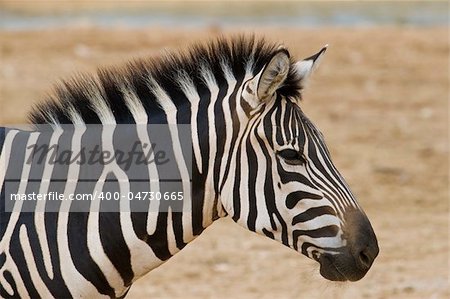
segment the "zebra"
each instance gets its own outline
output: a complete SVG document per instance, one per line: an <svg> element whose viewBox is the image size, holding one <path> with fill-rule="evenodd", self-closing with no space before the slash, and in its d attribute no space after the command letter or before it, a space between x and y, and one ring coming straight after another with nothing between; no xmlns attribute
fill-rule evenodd
<svg viewBox="0 0 450 299"><path fill-rule="evenodd" d="M190 211L175 212L171 210L142 213L126 212L117 213L73 212L37 213L5 210L5 173L9 173L8 162L13 155L24 155L26 149L14 147L14 137L21 136L28 145L36 142L40 131L0 130L0 180L2 187L0 242L0 296L28 298L53 297L100 297L123 298L135 281L170 258L219 218L229 216L237 223L251 231L275 240L317 262L320 266L320 274L326 279L334 281L356 281L365 276L379 252L377 239L368 218L332 161L322 134L301 109L302 91L326 50L327 45L314 55L299 61L294 60L286 47L252 36L239 36L229 38L223 37L192 45L187 51L171 52L156 57L136 59L120 67L100 68L95 75L80 75L57 86L48 99L33 109L29 117L32 124L50 124L56 131L64 125L85 126L89 124L111 125L130 124L190 125L192 179L191 188ZM180 135L175 134L170 136L175 145ZM26 174L22 182L24 189L28 184ZM76 181L77 173L69 178Z"/></svg>

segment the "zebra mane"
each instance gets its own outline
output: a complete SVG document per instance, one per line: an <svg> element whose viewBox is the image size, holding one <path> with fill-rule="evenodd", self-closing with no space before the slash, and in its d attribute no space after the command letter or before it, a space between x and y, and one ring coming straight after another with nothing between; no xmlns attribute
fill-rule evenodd
<svg viewBox="0 0 450 299"><path fill-rule="evenodd" d="M205 70L213 76L220 87L225 81L223 66L227 66L237 80L242 80L246 72L258 73L266 63L268 63L279 46L268 42L263 39L243 35L230 38L218 38L205 44L194 44L185 51L171 52L156 57L135 59L122 66L99 68L96 74L79 74L68 80L62 80L47 97L44 101L34 107L27 117L32 124L68 124L76 122L83 122L87 124L102 123L101 112L109 108L117 123L134 123L133 117L125 104L126 91L132 91L137 97L148 114L157 114L159 108L158 99L149 84L149 79L159 85L169 96L176 106L181 105L179 98L185 98L177 78L183 77L193 83L201 97L209 92L204 79ZM287 78L282 86L277 91L282 95L288 97L300 97L301 84L291 61L291 67Z"/></svg>

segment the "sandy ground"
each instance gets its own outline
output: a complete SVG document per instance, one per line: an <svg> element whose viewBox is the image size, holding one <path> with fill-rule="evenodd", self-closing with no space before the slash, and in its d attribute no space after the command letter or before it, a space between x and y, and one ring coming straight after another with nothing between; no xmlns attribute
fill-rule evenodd
<svg viewBox="0 0 450 299"><path fill-rule="evenodd" d="M343 28L290 30L264 29L257 31L271 40L284 42L298 59L309 55L328 42L330 49L305 94L304 109L325 134L335 162L350 184L370 218L379 239L381 252L372 269L364 279L355 283L329 283L319 276L317 265L303 256L275 242L245 231L227 219L217 222L174 258L136 283L129 292L129 298L423 298L449 298L448 185L448 77L449 56L448 31L444 28L404 28L381 27L360 29ZM183 47L193 40L201 40L224 32L217 28L187 31L152 28L145 30L108 29L78 28L28 32L0 32L1 59L0 76L0 124L24 124L27 111L49 91L51 83L76 71L92 71L96 66L123 62L131 57L156 54L163 48Z"/></svg>

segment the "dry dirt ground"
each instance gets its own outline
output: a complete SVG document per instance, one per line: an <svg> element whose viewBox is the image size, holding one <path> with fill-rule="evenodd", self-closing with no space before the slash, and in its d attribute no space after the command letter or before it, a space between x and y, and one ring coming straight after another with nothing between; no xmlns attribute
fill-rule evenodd
<svg viewBox="0 0 450 299"><path fill-rule="evenodd" d="M448 185L448 79L449 56L448 32L446 28L414 28L379 27L362 29L340 28L301 29L296 30L262 29L256 31L271 40L284 42L297 58L308 56L325 44L330 43L329 51L304 95L304 110L321 129L325 135L336 164L347 179L370 218L379 239L380 255L365 279L355 283L329 283L319 276L317 265L303 256L275 242L245 231L227 219L218 221L196 240L171 260L136 283L129 292L129 298L419 298L449 298ZM27 32L0 32L1 58L0 77L1 91L0 95L1 125L24 123L31 106L43 98L53 82L76 71L92 71L96 66L123 62L131 57L158 54L162 48L175 48L219 34L230 34L217 28L190 31L155 28L136 30L116 29L104 30L83 27L77 28Z"/></svg>

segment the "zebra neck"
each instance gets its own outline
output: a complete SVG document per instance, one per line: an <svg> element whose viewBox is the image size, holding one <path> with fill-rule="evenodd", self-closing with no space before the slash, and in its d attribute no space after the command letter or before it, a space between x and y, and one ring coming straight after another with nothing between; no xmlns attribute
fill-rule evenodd
<svg viewBox="0 0 450 299"><path fill-rule="evenodd" d="M24 226L28 232L28 237L41 251L46 260L45 264L39 264L38 268L50 273L51 269L60 266L59 273L63 276L71 277L76 273L82 284L93 285L101 293L120 295L137 279L164 262L183 248L216 219L213 212L214 194L204 185L206 174L201 174L197 168L193 166L192 181L192 200L187 202L191 205L177 209L175 205L163 210L151 208L147 211L120 211L106 213L89 210L77 210L80 206L68 201L57 206L62 213L9 213L2 200L0 210L2 221L1 229L2 237L1 248L8 248L19 226ZM81 144L73 141L77 138L81 138L82 134L60 135L45 136L38 132L29 132L14 130L9 130L2 141L3 145L1 153L2 169L1 185L3 196L6 190L10 193L43 193L60 192L66 196L76 193L81 172L96 176L96 180L85 182L86 193L91 193L111 178L112 172L118 180L124 174L119 171L111 171L106 167L97 173L79 170L82 166L74 162L64 166L46 163L27 163L27 157L31 157L34 149L31 145L50 144L60 140L72 146ZM30 206L19 200L13 207L13 211L22 212ZM70 177L71 184L55 179L55 173L59 178ZM17 180L8 183L8 189L3 178L10 179L16 176ZM133 190L133 183L125 180L128 190ZM41 200L36 208L45 206ZM48 239L41 239L41 235L49 235ZM70 290L74 295L81 290ZM99 270L105 277L98 277ZM124 190L122 185L119 190Z"/></svg>

